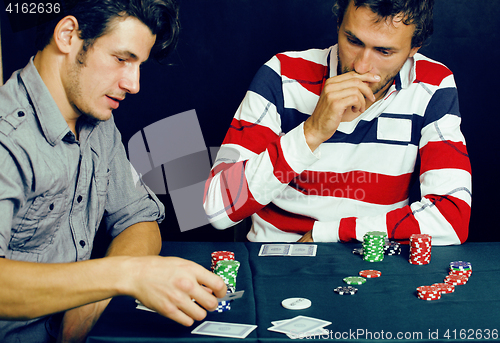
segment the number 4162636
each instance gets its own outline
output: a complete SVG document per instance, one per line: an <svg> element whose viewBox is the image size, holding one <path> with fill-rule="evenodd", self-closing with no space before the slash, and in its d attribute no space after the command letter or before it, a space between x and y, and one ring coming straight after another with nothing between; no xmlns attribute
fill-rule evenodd
<svg viewBox="0 0 500 343"><path fill-rule="evenodd" d="M60 3L49 3L51 2L44 3L8 3L5 11L11 14L39 14L48 13L46 14L58 13L61 11L61 7Z"/></svg>

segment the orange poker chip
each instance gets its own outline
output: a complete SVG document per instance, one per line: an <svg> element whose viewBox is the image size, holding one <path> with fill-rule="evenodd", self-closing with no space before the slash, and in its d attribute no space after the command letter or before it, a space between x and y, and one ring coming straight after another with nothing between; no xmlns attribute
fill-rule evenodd
<svg viewBox="0 0 500 343"><path fill-rule="evenodd" d="M380 277L382 273L380 271L374 270L363 270L359 272L359 275L366 278L375 278Z"/></svg>

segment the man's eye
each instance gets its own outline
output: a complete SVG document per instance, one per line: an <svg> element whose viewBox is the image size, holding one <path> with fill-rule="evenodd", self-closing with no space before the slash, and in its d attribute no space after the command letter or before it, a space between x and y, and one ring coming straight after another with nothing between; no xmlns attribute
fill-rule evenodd
<svg viewBox="0 0 500 343"><path fill-rule="evenodd" d="M347 38L349 43L357 46L360 46L361 44L360 42L351 38Z"/></svg>
<svg viewBox="0 0 500 343"><path fill-rule="evenodd" d="M381 54L385 56L389 56L392 55L392 52L388 50L387 50L382 49L378 50Z"/></svg>
<svg viewBox="0 0 500 343"><path fill-rule="evenodd" d="M125 62L126 60L119 57L116 57L117 61L120 62Z"/></svg>

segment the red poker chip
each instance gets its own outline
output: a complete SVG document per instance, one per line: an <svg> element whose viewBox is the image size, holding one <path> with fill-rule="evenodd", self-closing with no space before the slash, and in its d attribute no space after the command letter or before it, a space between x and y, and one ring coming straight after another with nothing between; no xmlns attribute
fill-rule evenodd
<svg viewBox="0 0 500 343"><path fill-rule="evenodd" d="M424 294L428 293L437 294L439 293L439 289L437 287L433 286L421 286L416 288L417 292Z"/></svg>
<svg viewBox="0 0 500 343"><path fill-rule="evenodd" d="M419 299L426 300L437 300L441 298L441 293L440 288L433 285L431 286L421 286L417 288L417 296Z"/></svg>
<svg viewBox="0 0 500 343"><path fill-rule="evenodd" d="M446 294L453 293L455 289L454 285L449 284L445 283L438 283L431 285L435 287L440 291L441 294Z"/></svg>
<svg viewBox="0 0 500 343"><path fill-rule="evenodd" d="M449 275L462 275L467 277L468 279L471 276L472 272L471 270L469 271L450 270L449 273Z"/></svg>
<svg viewBox="0 0 500 343"><path fill-rule="evenodd" d="M439 300L441 297L440 293L438 296L434 297L428 297L419 295L418 298L424 300L430 301L435 300Z"/></svg>
<svg viewBox="0 0 500 343"><path fill-rule="evenodd" d="M449 284L456 285L462 285L466 284L468 280L465 276L459 275L449 275L445 277L444 282Z"/></svg>
<svg viewBox="0 0 500 343"><path fill-rule="evenodd" d="M380 277L382 273L380 271L374 270L363 270L359 272L359 275L366 278L375 278Z"/></svg>
<svg viewBox="0 0 500 343"><path fill-rule="evenodd" d="M212 271L214 269L218 261L227 260L235 260L235 257L234 252L228 251L216 251L211 254L212 263L211 264Z"/></svg>

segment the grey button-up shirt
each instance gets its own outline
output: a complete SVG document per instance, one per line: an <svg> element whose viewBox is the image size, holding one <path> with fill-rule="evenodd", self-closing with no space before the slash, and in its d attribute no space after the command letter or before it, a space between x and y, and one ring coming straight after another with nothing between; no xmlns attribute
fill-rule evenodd
<svg viewBox="0 0 500 343"><path fill-rule="evenodd" d="M105 222L109 234L114 237L131 225L143 221L162 221L164 214L164 208L157 198L136 176L128 160L118 131L112 118L105 122L94 123L81 117L78 124L79 140L72 133L31 60L23 70L15 72L6 84L0 89L0 255L8 259L36 262L73 262L89 259L95 235L101 221ZM0 341L7 340L6 333L28 323L0 321Z"/></svg>

